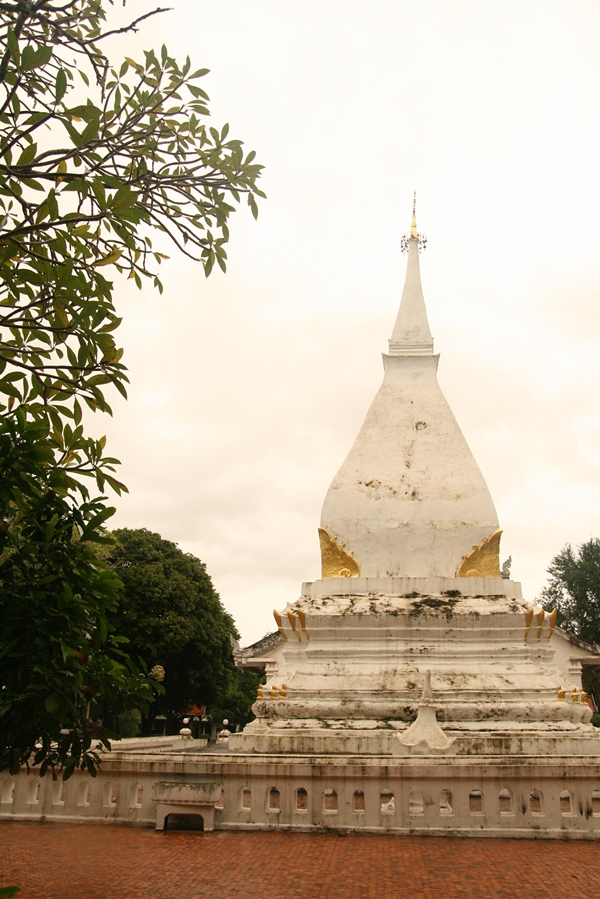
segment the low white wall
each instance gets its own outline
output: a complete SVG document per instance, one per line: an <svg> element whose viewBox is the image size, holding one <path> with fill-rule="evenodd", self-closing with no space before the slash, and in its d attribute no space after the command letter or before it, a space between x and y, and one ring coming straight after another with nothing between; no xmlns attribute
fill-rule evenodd
<svg viewBox="0 0 600 899"><path fill-rule="evenodd" d="M480 764L457 758L394 760L389 758L369 759L262 757L221 753L186 753L158 752L117 753L107 758L97 779L77 772L68 782L22 773L15 777L0 775L0 815L2 819L84 821L160 826L171 805L174 813L202 814L207 828L242 829L328 830L482 836L543 837L600 839L600 759L564 759L552 761L492 759Z"/></svg>

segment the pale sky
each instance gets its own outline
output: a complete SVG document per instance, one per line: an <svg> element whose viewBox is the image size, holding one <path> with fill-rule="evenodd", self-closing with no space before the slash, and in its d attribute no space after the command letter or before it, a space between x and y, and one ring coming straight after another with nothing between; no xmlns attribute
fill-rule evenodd
<svg viewBox="0 0 600 899"><path fill-rule="evenodd" d="M419 229L429 237L420 267L442 387L492 492L503 531L501 560L512 554L512 578L522 582L525 597L534 600L545 583L548 561L568 542L577 544L600 534L600 252L600 4L581 0L301 0L171 0L172 9L115 48L116 56L166 44L171 54L212 70L204 80L215 125L226 123L266 167L263 186L268 196L256 223L245 209L232 218L228 273L204 278L202 270L173 253L163 267L164 295L117 283L118 308L125 318L120 334L131 379L129 403L114 401L115 419L97 418L93 428L108 434L110 453L120 458L130 495L119 500L114 526L147 527L202 559L247 645L275 628L271 612L297 600L302 582L320 577L317 530L324 493L350 447L382 378L382 357L396 316L406 269L399 238L409 229L413 189L417 191ZM129 0L124 14L134 17L154 4Z"/></svg>

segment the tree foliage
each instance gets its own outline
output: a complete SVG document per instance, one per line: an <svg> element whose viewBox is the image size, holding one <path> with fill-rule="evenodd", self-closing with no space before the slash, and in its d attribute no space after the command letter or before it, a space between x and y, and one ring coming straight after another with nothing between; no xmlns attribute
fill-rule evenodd
<svg viewBox="0 0 600 899"><path fill-rule="evenodd" d="M552 560L548 568L548 572L550 576L548 584L541 592L540 601L548 610L557 609L557 623L586 642L600 644L600 539L592 538L574 550L569 543ZM582 681L584 689L594 697L597 709L600 705L600 673L597 668L586 666L582 672Z"/></svg>
<svg viewBox="0 0 600 899"><path fill-rule="evenodd" d="M237 683L230 637L238 636L233 620L222 605L204 565L199 559L180 550L177 545L145 529L120 529L113 532L116 543L112 558L123 583L123 599L111 616L116 630L128 638L130 654L139 656L150 670L157 664L164 669L164 693L156 698L144 723L146 731L150 729L153 718L160 713L169 716L183 714L195 705L219 706L219 710L227 707L226 697Z"/></svg>
<svg viewBox="0 0 600 899"><path fill-rule="evenodd" d="M245 669L236 668L224 696L210 707L210 715L218 728L224 719L229 720L229 728L242 727L255 718L252 710L252 706L256 700L259 684L264 683L265 678L263 673Z"/></svg>
<svg viewBox="0 0 600 899"><path fill-rule="evenodd" d="M547 570L550 576L548 584L542 591L540 600L548 610L557 609L557 620L559 625L582 639L592 643L600 643L600 539L594 538L579 546L576 552L569 543L552 560Z"/></svg>
<svg viewBox="0 0 600 899"><path fill-rule="evenodd" d="M229 215L244 196L255 215L260 168L227 131L208 126L207 97L199 83L207 70L193 71L188 59L181 67L164 48L113 66L103 48L114 33L105 17L112 0L1 0L0 5L0 575L0 765L15 768L32 757L42 765L96 768L91 734L106 738L106 731L90 716L97 707L148 702L152 685L129 662L107 621L116 604L117 575L106 568L100 547L107 539L101 529L113 511L95 491L127 489L115 477L116 460L107 454L104 440L86 436L84 410L110 412L107 387L126 395L127 374L114 334L120 322L113 300L113 276L129 277L140 288L146 280L163 290L157 273L169 240L181 252L200 261L207 276L215 264L225 270Z"/></svg>

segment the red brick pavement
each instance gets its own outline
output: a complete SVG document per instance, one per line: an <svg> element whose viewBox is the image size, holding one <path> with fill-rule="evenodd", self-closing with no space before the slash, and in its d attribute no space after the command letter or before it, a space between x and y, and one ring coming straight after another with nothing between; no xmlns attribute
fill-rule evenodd
<svg viewBox="0 0 600 899"><path fill-rule="evenodd" d="M600 896L600 847L599 843L517 840L461 839L376 835L228 832L157 832L146 828L93 825L9 823L0 823L0 886L14 884L22 887L17 899L254 899L402 899L508 899L521 896L531 899L596 899Z"/></svg>

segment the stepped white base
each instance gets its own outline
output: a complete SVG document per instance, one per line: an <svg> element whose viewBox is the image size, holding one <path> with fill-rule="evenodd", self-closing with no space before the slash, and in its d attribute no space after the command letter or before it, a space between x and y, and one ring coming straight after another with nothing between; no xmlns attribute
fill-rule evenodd
<svg viewBox="0 0 600 899"><path fill-rule="evenodd" d="M461 578L334 578L303 585L301 599L281 614L281 629L287 641L277 670L272 673L253 709L258 718L230 740L231 750L270 753L343 754L406 756L440 752L423 744L405 746L402 735L416 717L427 671L431 671L431 705L441 729L452 742L451 754L459 756L600 756L600 735L589 723L592 713L586 703L574 702L572 688L554 665L550 637L553 629L544 613L532 620L530 608L522 599L520 585L505 579ZM558 687L566 691L566 699L558 699Z"/></svg>
<svg viewBox="0 0 600 899"><path fill-rule="evenodd" d="M400 740L409 727L405 724L366 721L354 722L353 727L347 727L344 722L307 720L302 727L268 727L263 731L254 730L232 735L228 740L230 749L237 752L272 754L389 756L394 757L453 755L460 757L489 756L502 756L509 759L526 755L537 757L579 755L593 758L600 756L600 735L596 729L574 726L570 728L526 727L470 728L466 725L444 726L443 733L454 742L448 750L440 750L421 744L406 747Z"/></svg>

